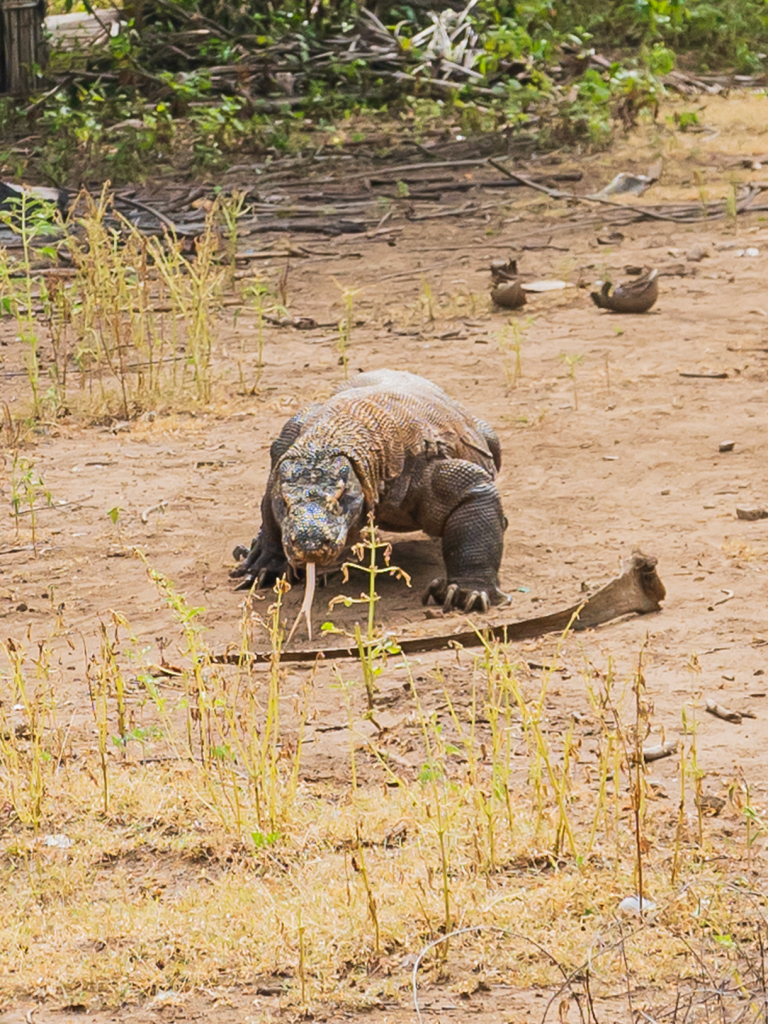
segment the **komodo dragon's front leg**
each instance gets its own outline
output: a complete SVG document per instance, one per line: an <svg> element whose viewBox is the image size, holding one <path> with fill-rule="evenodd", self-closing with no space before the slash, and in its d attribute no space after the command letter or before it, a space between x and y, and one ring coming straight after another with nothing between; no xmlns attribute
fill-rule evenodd
<svg viewBox="0 0 768 1024"><path fill-rule="evenodd" d="M271 469L265 494L261 502L262 525L257 537L253 539L249 548L239 545L233 550L233 556L240 564L230 572L230 578L244 578L236 589L248 589L255 584L259 587L270 586L285 574L291 582L295 578L283 549L280 525L275 517L272 505L272 493L274 485L275 465L300 435L306 417L316 406L311 406L287 421L270 448Z"/></svg>
<svg viewBox="0 0 768 1024"><path fill-rule="evenodd" d="M503 551L503 534L507 524L498 492L490 474L479 465L461 459L449 459L431 463L425 480L424 527L427 533L441 537L446 576L432 581L421 598L426 605L431 597L447 611L453 608L487 611L490 605L509 599L498 587L498 575Z"/></svg>

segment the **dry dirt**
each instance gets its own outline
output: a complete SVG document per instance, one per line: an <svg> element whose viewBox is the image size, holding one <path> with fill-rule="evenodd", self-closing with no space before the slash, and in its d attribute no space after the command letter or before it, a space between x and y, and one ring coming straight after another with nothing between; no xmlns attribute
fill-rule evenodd
<svg viewBox="0 0 768 1024"><path fill-rule="evenodd" d="M549 702L554 722L587 705L576 666L584 656L603 666L610 654L624 674L631 671L643 643L656 738L680 734L682 709L700 694L756 716L734 725L702 714L698 748L707 792L722 796L739 770L751 782L756 805L768 804L768 579L768 520L737 519L736 507L768 507L765 453L768 364L768 220L763 213L687 227L661 221L629 224L607 245L611 212L524 192L487 214L414 223L397 218L392 236L299 240L316 255L291 261L288 291L291 312L329 324L340 317L339 285L357 288L349 373L384 367L406 368L429 377L496 427L504 453L499 485L509 523L501 577L512 604L489 615L492 622L556 610L615 575L622 559L636 547L656 555L668 595L661 614L615 622L568 642ZM27 516L17 540L6 513L1 546L0 627L4 635L32 641L50 634L57 605L73 635L95 647L99 620L115 608L151 646L162 637L173 662L179 633L140 562L125 553L134 545L196 605L216 650L237 642L241 600L228 578L232 548L255 535L271 440L289 415L309 399L327 394L342 377L334 330L268 329L264 371L257 395L239 396L234 363L242 345L254 366L253 318L245 312L220 322L216 356L221 382L215 408L194 415L164 414L130 423L88 427L66 421L44 428L27 449L55 503L38 514L38 556L31 551ZM660 149L665 159L664 177L646 199L696 202L700 193L693 171L703 167L710 199L727 193L732 155L757 156L765 148L746 115L740 135L738 106L720 103L723 139L667 144L647 130L610 154L587 158L562 154L554 159L586 171L581 193L601 188L618 169L642 171ZM425 538L395 538L393 562L412 574L413 588L384 583L377 617L395 636L435 627L420 605L420 591L439 563L439 547ZM254 991L230 991L96 1015L98 1020L249 1020L278 1007ZM309 732L304 776L313 781L346 778L348 753L341 712L328 669L321 666L315 686L316 727ZM615 315L596 310L585 287L606 274L622 278L626 266L660 266L663 273L659 303L646 315ZM433 991L431 1018L491 1021L541 1018L540 998L502 989L479 995L461 1006ZM518 314L492 309L487 298L489 261L516 252L525 280L565 278L567 289L534 296ZM59 655L75 728L90 721L81 657L62 646ZM522 375L511 385L515 357L499 342L512 318L519 327ZM21 369L21 355L6 329L0 365L6 375ZM377 1022L414 1019L405 1004L366 1015ZM555 645L551 639L522 645L522 657L540 662ZM452 670L456 656L423 655L417 665L425 677L436 664ZM12 404L23 396L23 378L5 376L2 396ZM52 1002L41 1008L37 1021L75 1020ZM653 774L674 789L675 765L661 761ZM0 1014L2 1024L24 1021L27 1004ZM276 277L286 260L261 260L261 270ZM461 696L462 671L447 671L448 685ZM463 617L451 614L438 624L445 629L465 627ZM332 621L349 626L357 613L336 609ZM360 587L338 581L330 591L357 594ZM400 675L388 675L396 713ZM429 320L424 281L433 292L434 320ZM287 690L306 670L289 668ZM288 595L289 620L302 595ZM115 506L122 509L117 526L106 515ZM740 179L760 179L760 171L738 172Z"/></svg>

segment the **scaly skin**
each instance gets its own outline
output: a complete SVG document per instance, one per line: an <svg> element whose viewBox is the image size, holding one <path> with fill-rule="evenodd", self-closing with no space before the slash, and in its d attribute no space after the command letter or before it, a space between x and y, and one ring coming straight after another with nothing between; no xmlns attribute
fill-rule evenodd
<svg viewBox="0 0 768 1024"><path fill-rule="evenodd" d="M233 554L243 562L231 574L243 579L242 587L267 586L285 574L294 580L308 562L314 562L321 574L339 566L358 539L371 511L380 527L395 531L421 530L441 540L447 575L432 581L423 596L424 604L431 598L446 608L483 609L506 598L497 583L506 524L494 478L500 466L500 448L495 433L428 380L406 372L384 370L360 375L337 391L326 403L312 405L287 422L271 449L272 467L262 503L262 527L249 550L239 547Z"/></svg>

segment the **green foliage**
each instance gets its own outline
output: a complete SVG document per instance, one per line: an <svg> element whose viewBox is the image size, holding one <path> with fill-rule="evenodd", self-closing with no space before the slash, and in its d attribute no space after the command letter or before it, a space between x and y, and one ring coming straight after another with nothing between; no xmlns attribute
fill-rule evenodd
<svg viewBox="0 0 768 1024"><path fill-rule="evenodd" d="M681 131L686 131L691 128L699 125L699 118L697 112L693 111L684 111L675 115L675 119Z"/></svg>
<svg viewBox="0 0 768 1024"><path fill-rule="evenodd" d="M229 0L183 0L138 16L136 4L127 7L126 26L102 48L86 53L53 49L49 70L72 77L61 88L32 102L35 120L31 161L45 178L61 183L110 179L116 184L167 168L206 173L224 168L234 151L264 155L299 150L307 141L299 126L307 114L316 122L364 106L440 106L439 121L457 113L462 131L469 133L540 122L544 140L604 145L618 126L629 128L643 111L654 111L663 90L660 79L674 68L677 53L691 53L701 68L730 66L739 71L760 71L768 48L768 0L561 0L479 0L475 7L456 10L434 0L373 3L372 10L391 34L407 74L398 81L364 47L350 55L337 42L356 33L363 6L360 0L273 0L269 4L233 3ZM469 68L470 77L447 94L431 81L445 72L445 61ZM29 135L29 125L17 105L0 103L0 121L9 133ZM5 172L24 174L24 159L10 147L0 156ZM286 107L274 117L276 83L286 77ZM608 69L599 69L589 60L596 50L617 59ZM170 46L174 32L199 39ZM266 93L273 109L260 113L259 100ZM241 66L247 76L244 88L234 72ZM423 115L416 113L412 123L417 135Z"/></svg>
<svg viewBox="0 0 768 1024"><path fill-rule="evenodd" d="M617 123L626 128L633 126L643 111L654 113L664 90L658 78L645 63L635 68L615 61L604 73L590 67L586 70L567 98L559 104L557 115L548 126L554 140L571 142L583 139L598 147L608 142ZM653 52L657 65L667 66L670 57L654 48Z"/></svg>
<svg viewBox="0 0 768 1024"><path fill-rule="evenodd" d="M582 24L594 37L597 46L611 48L663 43L676 51L693 54L700 68L731 66L736 70L750 72L759 70L764 66L765 56L761 51L768 49L768 4L763 0L625 0L617 4L608 0L564 0L558 5L554 25L556 31L565 32L574 24Z"/></svg>

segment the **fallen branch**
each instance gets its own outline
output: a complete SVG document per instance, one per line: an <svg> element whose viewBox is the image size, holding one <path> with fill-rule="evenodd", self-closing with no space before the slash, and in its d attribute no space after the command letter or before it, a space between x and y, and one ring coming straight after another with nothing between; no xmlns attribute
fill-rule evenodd
<svg viewBox="0 0 768 1024"><path fill-rule="evenodd" d="M665 743L643 748L642 753L642 758L645 763L648 763L671 756L678 751L679 744L679 740L672 740Z"/></svg>
<svg viewBox="0 0 768 1024"><path fill-rule="evenodd" d="M150 214L171 230L177 232L177 227L173 221L164 214L142 202L126 197L116 193L114 196L114 200L122 203L139 210Z"/></svg>
<svg viewBox="0 0 768 1024"><path fill-rule="evenodd" d="M552 198L609 206L621 211L629 211L639 217L664 221L685 222L704 220L721 219L727 215L725 203L721 202L710 204L695 204L687 207L678 205L670 208L648 206L640 207L592 195L585 196L548 187L524 175L509 171L491 157L486 161L506 176L523 184ZM749 185L746 194L737 202L735 214L743 213L751 208L755 198L768 187L762 184Z"/></svg>
<svg viewBox="0 0 768 1024"><path fill-rule="evenodd" d="M66 500L52 502L41 505L36 505L31 507L20 509L14 514L19 516L29 514L37 514L43 511L50 510L59 510L81 505L86 501L93 497L94 492L92 491L83 497L65 501Z"/></svg>
<svg viewBox="0 0 768 1024"><path fill-rule="evenodd" d="M567 629L585 630L628 614L646 614L659 611L667 592L656 571L657 559L637 551L626 562L620 575L589 598L562 611L515 622L498 624L481 629L471 629L457 633L424 637L406 638L396 643L400 653L411 654L461 647L479 647L496 640L507 643L536 638L549 633L561 633ZM285 650L279 655L282 661L312 662L318 658L335 659L359 658L359 651L344 647L339 648ZM239 664L245 661L268 664L273 656L272 652L237 652L213 656L214 663Z"/></svg>
<svg viewBox="0 0 768 1024"><path fill-rule="evenodd" d="M741 712L728 709L709 698L705 699L705 711L710 714L724 721L735 724L741 723L743 718L756 718L755 714L751 712Z"/></svg>

